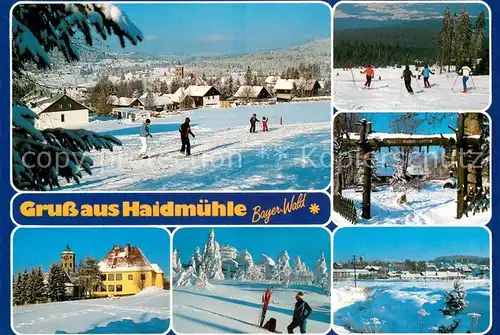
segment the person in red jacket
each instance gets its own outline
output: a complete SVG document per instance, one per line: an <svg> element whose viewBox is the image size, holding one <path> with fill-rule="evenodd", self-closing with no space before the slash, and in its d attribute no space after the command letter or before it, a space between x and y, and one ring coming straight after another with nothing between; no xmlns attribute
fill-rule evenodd
<svg viewBox="0 0 500 335"><path fill-rule="evenodd" d="M364 71L360 72L363 73L366 75L366 81L364 86L368 88L370 88L372 79L375 75L374 76L374 71L370 64Z"/></svg>
<svg viewBox="0 0 500 335"><path fill-rule="evenodd" d="M267 132L269 131L268 128L268 120L265 116L262 118L262 122L263 132Z"/></svg>

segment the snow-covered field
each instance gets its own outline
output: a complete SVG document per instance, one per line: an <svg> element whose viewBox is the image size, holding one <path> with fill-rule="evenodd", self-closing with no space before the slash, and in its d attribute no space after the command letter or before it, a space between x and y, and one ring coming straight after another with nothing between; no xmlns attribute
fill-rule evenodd
<svg viewBox="0 0 500 335"><path fill-rule="evenodd" d="M354 86L351 70L335 69L333 73L334 79L334 106L340 110L383 110L387 111L402 110L430 110L434 111L469 110L483 110L488 106L490 99L490 76L473 76L467 83L470 90L467 94L462 94L462 79L453 73L447 73L439 74L439 71L434 71L435 75L431 75L429 80L432 86L431 88L424 88L423 79L412 78L412 87L416 95L411 95L407 92L401 79L403 69L383 68L375 68L375 77L372 81L372 89L368 90L363 89L365 81L365 75L360 73L360 69L352 69L356 83ZM418 76L414 66L409 66L413 73Z"/></svg>
<svg viewBox="0 0 500 335"><path fill-rule="evenodd" d="M151 130L153 134L149 159L139 159L140 144L138 133L143 120L130 123L113 120L92 122L84 128L98 132L115 136L123 142L123 147L116 147L115 152L103 151L89 154L94 160L93 175L84 177L80 185L64 185L60 190L139 191L166 190L276 190L299 189L321 189L327 187L331 178L331 104L327 101L227 108L201 109L152 121ZM181 144L178 128L188 115L191 119L192 129L197 138L191 140L192 156L187 158L179 152ZM263 133L261 125L257 123L257 134L249 134L249 119L254 112L260 120L265 115L269 120L269 132ZM281 116L284 123L280 127Z"/></svg>
<svg viewBox="0 0 500 335"><path fill-rule="evenodd" d="M159 334L163 333L168 329L170 321L170 291L154 288L148 288L133 296L114 299L99 299L72 301L17 307L13 307L13 326L16 331L23 334L43 334L86 333L117 334L122 333L135 334L148 333Z"/></svg>
<svg viewBox="0 0 500 335"><path fill-rule="evenodd" d="M214 281L209 288L185 287L175 287L173 293L173 320L172 324L175 331L182 333L197 333L201 334L220 333L261 333L262 329L257 326L262 306L262 296L269 284L257 283L249 283L233 281ZM266 315L266 321L273 316L277 321L277 331L287 333L287 327L291 321L295 300L296 293L301 290L305 292L304 300L308 302L313 311L307 322L307 333L324 334L330 329L331 315L330 297L326 295L318 288L294 285L287 289L274 285L273 293L270 305ZM298 327L294 332L299 332Z"/></svg>
<svg viewBox="0 0 500 335"><path fill-rule="evenodd" d="M442 225L455 225L459 224L474 225L485 225L491 220L491 211L465 216L460 219L455 219L456 215L456 190L450 189L443 189L441 184L425 184L421 191L411 190L406 193L408 202L404 204L397 204L396 199L399 192L392 192L388 186L379 187L380 191L371 193L371 212L372 218L368 220L361 218L361 211L362 193L352 189L343 190L342 195L345 197L353 200L358 210L358 216L359 224L374 224L413 225L435 224ZM336 224L343 225L352 225L337 213L333 211L333 220Z"/></svg>
<svg viewBox="0 0 500 335"><path fill-rule="evenodd" d="M376 317L381 324L378 325L380 333L418 333L422 332L437 333L432 328L450 322L439 309L444 306L444 296L445 290L453 290L453 281L428 282L396 281L380 281L358 281L358 287L354 288L353 281L346 281L334 282L333 298L334 328L337 332L349 332L346 327L358 332L367 332L365 322L372 322ZM468 314L478 312L481 316L475 329L476 334L487 330L490 322L490 284L488 280L466 280L461 282L466 290L465 300L469 302L467 306L460 314L460 323L455 333L467 333L472 328L472 319ZM421 317L417 313L422 308L430 314L424 317L423 328L421 322Z"/></svg>

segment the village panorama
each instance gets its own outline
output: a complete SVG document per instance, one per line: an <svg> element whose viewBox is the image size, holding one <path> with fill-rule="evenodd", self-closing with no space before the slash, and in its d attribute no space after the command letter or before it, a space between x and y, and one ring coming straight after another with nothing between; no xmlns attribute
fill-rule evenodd
<svg viewBox="0 0 500 335"><path fill-rule="evenodd" d="M89 39L97 40L90 45L78 37L70 38L68 47L73 53L52 45L45 48L43 39L32 41L28 33L14 29L18 37L14 42L16 60L13 75L13 153L13 184L18 189L42 191L53 190L210 190L227 189L242 190L323 189L330 183L331 141L331 52L329 10L326 6L315 4L256 5L252 4L233 5L237 11L269 10L264 20L275 20L285 6L299 6L310 15L320 13L326 20L320 20L312 35L305 34L308 28L299 25L301 18L287 8L282 29L304 30L304 34L282 41L275 32L269 32L265 40L257 40L249 28L255 26L256 32L263 28L249 22L244 36L237 35L241 30L225 19L208 23L213 30L226 29L222 35L201 32L197 36L185 31L189 47L174 38L150 35L153 28L138 11L170 12L173 20L182 20L173 14L194 10L192 14L207 9L223 11L217 4L194 6L160 4L146 8L140 5L91 5L106 13L107 9L117 11L123 35L100 40L87 8L61 4L62 18L80 12L89 28ZM13 15L35 36L45 29L23 21L22 13L39 10L55 10L49 5L18 6ZM26 150L26 136L42 143ZM61 162L59 155L67 155L63 160L65 166L55 166L53 161ZM180 28L168 25L166 35ZM121 40L123 48L116 41Z"/></svg>

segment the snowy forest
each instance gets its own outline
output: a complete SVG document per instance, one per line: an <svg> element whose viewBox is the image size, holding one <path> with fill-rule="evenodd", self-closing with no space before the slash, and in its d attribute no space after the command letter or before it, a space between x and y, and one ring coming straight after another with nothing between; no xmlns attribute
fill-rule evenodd
<svg viewBox="0 0 500 335"><path fill-rule="evenodd" d="M51 265L48 273L44 275L41 268L42 267L34 268L29 271L26 269L13 277L13 303L17 306L28 304L35 304L68 300L68 294L66 284L73 283L78 292L77 298L91 297L93 292L101 283L101 273L96 259L88 256L78 264L76 273L70 277L59 263Z"/></svg>
<svg viewBox="0 0 500 335"><path fill-rule="evenodd" d="M19 4L12 11L12 40L13 92L21 92L24 86L31 84L30 69L50 70L52 63L52 54L63 56L67 62L79 61L81 53L91 47L96 39L107 39L114 35L118 38L123 48L127 41L135 45L143 39L142 33L116 6L108 4ZM35 128L35 121L39 116L20 101L14 93L12 111L13 185L20 190L34 190L38 191L52 189L59 186L59 177L79 183L84 172L91 174L92 160L84 153L94 150L113 150L113 146L122 144L119 140L111 136L102 136L96 133L82 129L76 130L60 129L46 129L42 131Z"/></svg>
<svg viewBox="0 0 500 335"><path fill-rule="evenodd" d="M174 286L186 286L209 287L211 280L230 280L252 282L276 283L287 287L293 284L311 285L322 288L326 294L330 294L330 279L329 268L324 254L320 254L312 270L302 261L299 254L293 261L287 251L283 250L276 261L266 255L261 255L261 259L256 262L247 250L238 253L238 259L240 260L238 268L234 274L224 273L223 266L224 260L221 255L221 247L215 239L215 231L211 230L202 253L200 248L196 248L188 264L182 265L179 249L174 249L172 257L173 280Z"/></svg>
<svg viewBox="0 0 500 335"><path fill-rule="evenodd" d="M413 21L410 25L339 30L334 33L334 63L336 68L345 68L353 66L364 66L371 64L376 67L399 66L412 64L418 66L422 66L426 64L438 64L441 72L446 69L450 73L452 65L457 70L466 64L474 69L476 75L489 74L489 40L487 32L487 20L485 12L481 12L475 20L471 19L465 6L457 13L453 13L447 7L440 24L436 24L432 21L426 21L425 26Z"/></svg>

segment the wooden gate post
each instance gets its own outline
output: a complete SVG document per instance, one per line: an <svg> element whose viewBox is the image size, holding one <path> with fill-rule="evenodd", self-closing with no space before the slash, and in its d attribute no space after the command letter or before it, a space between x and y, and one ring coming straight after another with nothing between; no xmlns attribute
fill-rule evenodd
<svg viewBox="0 0 500 335"><path fill-rule="evenodd" d="M456 146L457 158L457 219L462 218L464 213L464 199L467 193L466 177L465 156L465 150L463 141L464 135L464 114L460 112L457 124L457 134L456 132L457 141Z"/></svg>
<svg viewBox="0 0 500 335"><path fill-rule="evenodd" d="M371 148L368 143L367 137L368 133L368 121L365 119L361 120L362 130L360 134L360 141L361 157L363 164L363 179L362 202L362 217L366 219L371 219L371 192L372 170L371 152Z"/></svg>

